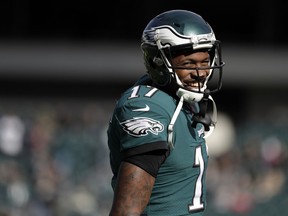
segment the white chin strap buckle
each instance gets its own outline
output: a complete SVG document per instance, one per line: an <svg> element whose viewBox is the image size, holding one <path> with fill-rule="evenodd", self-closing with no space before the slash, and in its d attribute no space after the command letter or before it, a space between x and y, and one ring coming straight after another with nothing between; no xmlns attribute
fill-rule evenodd
<svg viewBox="0 0 288 216"><path fill-rule="evenodd" d="M183 100L189 103L196 102L197 102L201 101L203 97L203 93L192 92L182 88L179 88L176 93L176 95L180 98L184 97L183 98Z"/></svg>
<svg viewBox="0 0 288 216"><path fill-rule="evenodd" d="M182 94L180 98L180 100L173 115L169 125L168 128L168 142L170 149L172 149L174 148L173 141L173 128L177 118L182 108L185 96L185 95ZM207 131L203 130L205 131L204 138L206 138L210 136L213 132L217 122L217 109L216 104L213 99L211 95L209 95L208 99L212 101L213 107L211 119L211 125L209 125L209 130ZM179 96L178 94L179 90L177 93L178 97Z"/></svg>

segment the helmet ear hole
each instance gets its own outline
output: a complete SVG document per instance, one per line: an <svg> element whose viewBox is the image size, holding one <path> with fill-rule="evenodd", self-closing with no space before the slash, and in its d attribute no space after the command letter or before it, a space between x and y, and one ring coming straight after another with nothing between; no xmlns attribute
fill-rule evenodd
<svg viewBox="0 0 288 216"><path fill-rule="evenodd" d="M151 69L156 69L157 67L157 66L154 61L150 58L148 59L149 65L149 67L153 68Z"/></svg>
<svg viewBox="0 0 288 216"><path fill-rule="evenodd" d="M162 59L158 57L154 57L153 62L158 66L162 66L164 64Z"/></svg>
<svg viewBox="0 0 288 216"><path fill-rule="evenodd" d="M146 49L150 48L151 50L149 51L155 51L153 54L155 55L149 55L146 51L146 55L144 55L145 63L147 70L148 73L153 82L160 86L165 86L169 84L171 80L171 75L165 65L164 62L160 56L159 58L159 53L156 53L159 51L154 47L145 47Z"/></svg>
<svg viewBox="0 0 288 216"><path fill-rule="evenodd" d="M153 61L150 57L148 60L149 63L148 72L151 78L157 85L161 86L165 86L169 84L171 80L171 76L165 65L162 59L158 57L154 57Z"/></svg>
<svg viewBox="0 0 288 216"><path fill-rule="evenodd" d="M159 73L157 75L157 84L160 86L168 86L166 85L170 84L171 80L171 77L167 71L165 71L166 69L162 67L160 71L158 71Z"/></svg>

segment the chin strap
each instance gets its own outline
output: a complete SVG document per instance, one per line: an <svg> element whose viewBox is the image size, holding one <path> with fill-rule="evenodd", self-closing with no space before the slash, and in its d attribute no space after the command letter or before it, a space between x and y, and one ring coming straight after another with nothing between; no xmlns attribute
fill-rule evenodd
<svg viewBox="0 0 288 216"><path fill-rule="evenodd" d="M196 128L197 124L199 123L203 124L205 131L204 139L208 137L212 134L217 122L217 109L216 104L213 99L211 95L208 94L210 93L205 93L203 98L199 103L200 110L199 113L194 114L192 118L193 122L192 127ZM182 95L170 122L169 126L168 127L168 144L171 150L172 149L174 148L173 141L173 128L177 118L183 106L184 96L185 95ZM211 100L213 105L212 116L208 115L207 112L208 104L209 100Z"/></svg>
<svg viewBox="0 0 288 216"><path fill-rule="evenodd" d="M213 96L209 96L209 98L212 102L213 108L211 119L211 123L209 127L209 129L210 130L206 131L205 132L204 138L206 138L210 136L213 132L216 126L217 120L217 107L215 102L212 97Z"/></svg>
<svg viewBox="0 0 288 216"><path fill-rule="evenodd" d="M200 110L199 113L194 114L192 118L193 121L192 126L192 127L196 128L196 125L199 123L203 124L205 131L204 139L210 136L212 134L217 122L217 109L216 104L213 99L211 95L207 92L204 95L203 99L199 102L199 106ZM208 104L209 100L212 101L213 108L212 113L212 115L207 114Z"/></svg>
<svg viewBox="0 0 288 216"><path fill-rule="evenodd" d="M177 118L182 108L184 99L184 98L183 94L180 98L180 100L175 111L168 127L168 144L171 150L172 149L174 148L173 141L173 128Z"/></svg>

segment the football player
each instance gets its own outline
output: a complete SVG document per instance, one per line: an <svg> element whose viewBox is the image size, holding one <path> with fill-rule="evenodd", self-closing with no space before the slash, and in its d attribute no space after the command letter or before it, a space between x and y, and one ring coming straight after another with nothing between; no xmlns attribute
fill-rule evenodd
<svg viewBox="0 0 288 216"><path fill-rule="evenodd" d="M134 86L125 91L118 100L107 130L111 169L113 173L112 184L114 195L110 216L134 216L138 215L147 216L202 216L206 206L206 195L205 176L208 160L208 149L204 138L210 135L216 123L217 113L216 106L211 94L221 90L222 76L222 70L224 63L221 59L221 43L216 38L211 26L199 15L193 12L185 10L171 10L162 13L152 19L143 31L141 46L147 73L136 82Z"/></svg>

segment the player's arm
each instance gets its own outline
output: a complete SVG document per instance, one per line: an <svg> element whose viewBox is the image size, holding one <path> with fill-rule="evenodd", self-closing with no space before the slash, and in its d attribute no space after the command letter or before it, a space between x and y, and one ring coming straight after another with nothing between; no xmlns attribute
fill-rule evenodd
<svg viewBox="0 0 288 216"><path fill-rule="evenodd" d="M112 207L109 216L140 216L143 211L148 203L150 198L155 179L154 177L143 169L129 162L122 162L118 173L116 187L115 186L114 197Z"/></svg>

